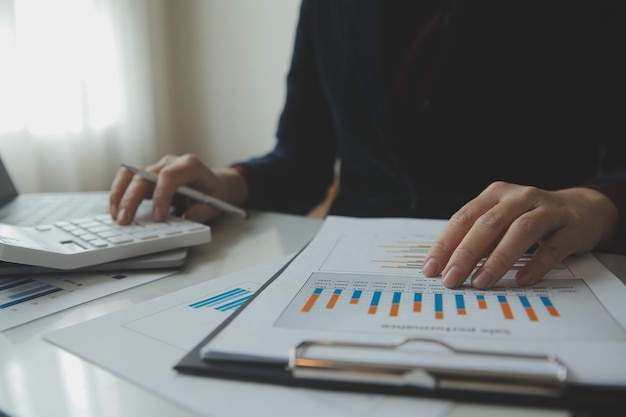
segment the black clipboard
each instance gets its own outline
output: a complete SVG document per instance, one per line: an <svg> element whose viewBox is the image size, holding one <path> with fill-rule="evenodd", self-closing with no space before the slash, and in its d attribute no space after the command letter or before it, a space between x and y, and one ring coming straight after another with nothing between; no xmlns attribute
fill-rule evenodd
<svg viewBox="0 0 626 417"><path fill-rule="evenodd" d="M543 361L556 370L552 376L515 375L504 372L491 374L431 369L413 369L353 361L330 361L310 356L311 347L360 348L387 349L395 347L388 345L357 344L310 340L293 347L287 363L270 363L250 361L204 360L201 356L201 349L225 328L268 286L287 268L296 255L271 278L242 306L199 343L174 366L175 370L183 374L294 387L350 392L418 397L476 403L560 409L587 416L626 416L626 386L608 386L573 384L567 380L567 367L552 355L500 355L535 361ZM437 343L460 355L487 355L483 352L458 350L433 339L411 339L400 343L416 342Z"/></svg>

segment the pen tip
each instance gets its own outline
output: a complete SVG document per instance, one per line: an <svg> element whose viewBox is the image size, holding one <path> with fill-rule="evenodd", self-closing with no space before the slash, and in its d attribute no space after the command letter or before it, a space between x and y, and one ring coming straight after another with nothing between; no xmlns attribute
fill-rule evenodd
<svg viewBox="0 0 626 417"><path fill-rule="evenodd" d="M137 172L136 168L133 167L127 164L122 163L121 165L120 163L120 166L131 171L136 173Z"/></svg>

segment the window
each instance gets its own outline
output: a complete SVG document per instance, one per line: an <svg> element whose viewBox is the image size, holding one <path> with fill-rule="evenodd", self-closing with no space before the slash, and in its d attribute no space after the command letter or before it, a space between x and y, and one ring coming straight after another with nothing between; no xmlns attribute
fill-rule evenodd
<svg viewBox="0 0 626 417"><path fill-rule="evenodd" d="M24 130L36 135L53 136L90 129L100 129L115 122L119 118L120 106L120 69L111 24L112 20L102 2L86 0L0 0L0 92L0 133Z"/></svg>

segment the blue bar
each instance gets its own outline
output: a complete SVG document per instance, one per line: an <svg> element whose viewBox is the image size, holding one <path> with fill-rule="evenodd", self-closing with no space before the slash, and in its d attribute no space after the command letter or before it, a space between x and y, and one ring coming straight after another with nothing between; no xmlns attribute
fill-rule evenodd
<svg viewBox="0 0 626 417"><path fill-rule="evenodd" d="M381 295L381 291L375 291L373 295L372 302L371 300L370 306L378 306L379 304L380 299Z"/></svg>
<svg viewBox="0 0 626 417"><path fill-rule="evenodd" d="M240 302L234 302L230 304L228 308L226 308L225 306L216 308L214 309L218 311L225 312L231 310L235 310L242 306L249 297L240 300Z"/></svg>
<svg viewBox="0 0 626 417"><path fill-rule="evenodd" d="M438 293L436 293L435 296L435 312L443 312L442 294Z"/></svg>
<svg viewBox="0 0 626 417"><path fill-rule="evenodd" d="M251 297L251 294L240 299L235 300L215 308L217 310L222 311L226 311L232 309L238 308L239 307L246 301Z"/></svg>
<svg viewBox="0 0 626 417"><path fill-rule="evenodd" d="M341 295L342 291L342 289L335 289L333 293L333 294L337 295Z"/></svg>
<svg viewBox="0 0 626 417"><path fill-rule="evenodd" d="M5 290L6 293L13 294L20 292L29 290L36 287L37 286L45 285L45 283L40 281L36 281L32 280L33 281L27 282L17 287L15 287L11 289Z"/></svg>
<svg viewBox="0 0 626 417"><path fill-rule="evenodd" d="M36 282L30 279L18 279L16 280L12 280L7 284L0 286L0 291L1 291L16 287L29 283Z"/></svg>
<svg viewBox="0 0 626 417"><path fill-rule="evenodd" d="M456 306L458 310L465 310L465 307L464 298L463 294L455 294Z"/></svg>
<svg viewBox="0 0 626 417"><path fill-rule="evenodd" d="M414 296L414 302L422 302L422 293L415 293Z"/></svg>
<svg viewBox="0 0 626 417"><path fill-rule="evenodd" d="M249 293L249 291L239 288L237 288L226 292L194 303L189 305L189 306L194 308L198 308L211 305L216 304L227 299L234 297L243 293Z"/></svg>
<svg viewBox="0 0 626 417"><path fill-rule="evenodd" d="M550 299L546 296L541 296L540 298L543 303L545 307L553 307L553 304L552 304Z"/></svg>
<svg viewBox="0 0 626 417"><path fill-rule="evenodd" d="M507 303L507 299L506 296L502 295L498 295L497 298L500 303Z"/></svg>
<svg viewBox="0 0 626 417"><path fill-rule="evenodd" d="M401 292L394 292L393 295L392 303L395 304L399 304L401 299Z"/></svg>
<svg viewBox="0 0 626 417"><path fill-rule="evenodd" d="M524 308L531 308L530 302L526 296L519 296L520 301L522 304Z"/></svg>
<svg viewBox="0 0 626 417"><path fill-rule="evenodd" d="M352 299L360 299L362 292L362 290L356 290L353 292Z"/></svg>
<svg viewBox="0 0 626 417"><path fill-rule="evenodd" d="M50 288L57 288L53 286L48 284L44 284L37 287L8 296L7 298L12 299L18 299L36 293L46 290Z"/></svg>
<svg viewBox="0 0 626 417"><path fill-rule="evenodd" d="M25 302L51 294L56 292L63 291L63 289L54 287L56 288L52 289L43 293L36 294L29 297L24 298L7 303L0 305L0 309L8 308L9 307Z"/></svg>

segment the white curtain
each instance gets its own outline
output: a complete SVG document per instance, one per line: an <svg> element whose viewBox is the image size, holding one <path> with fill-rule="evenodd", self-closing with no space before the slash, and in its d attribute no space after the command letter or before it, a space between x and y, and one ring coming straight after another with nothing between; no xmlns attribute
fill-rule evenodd
<svg viewBox="0 0 626 417"><path fill-rule="evenodd" d="M164 152L172 152L167 91L166 56L163 2L154 0L0 0L0 155L21 192L107 190L120 162L144 165L155 161Z"/></svg>

